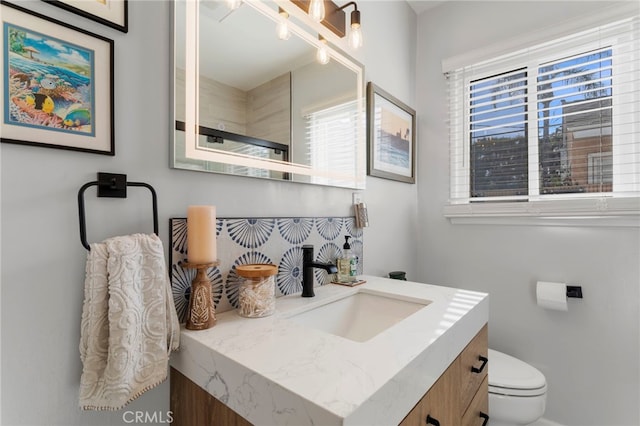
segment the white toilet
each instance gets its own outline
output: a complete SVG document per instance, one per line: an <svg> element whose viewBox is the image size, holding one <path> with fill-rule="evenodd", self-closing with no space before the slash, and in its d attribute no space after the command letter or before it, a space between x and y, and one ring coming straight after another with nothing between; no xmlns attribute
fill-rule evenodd
<svg viewBox="0 0 640 426"><path fill-rule="evenodd" d="M518 359L495 350L488 349L489 365L488 381L489 385L489 411L490 417L489 426L504 426L527 425L536 421L544 414L546 403L546 394L547 388L545 376L534 367Z"/></svg>

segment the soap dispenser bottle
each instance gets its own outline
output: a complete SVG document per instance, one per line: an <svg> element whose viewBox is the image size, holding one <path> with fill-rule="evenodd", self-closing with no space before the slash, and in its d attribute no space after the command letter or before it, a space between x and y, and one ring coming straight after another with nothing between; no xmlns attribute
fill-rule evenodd
<svg viewBox="0 0 640 426"><path fill-rule="evenodd" d="M355 255L351 252L351 248L349 242L350 236L345 236L345 242L343 246L343 253L342 257L338 259L337 263L338 269L338 281L343 282L352 282L356 280L357 268L357 260Z"/></svg>

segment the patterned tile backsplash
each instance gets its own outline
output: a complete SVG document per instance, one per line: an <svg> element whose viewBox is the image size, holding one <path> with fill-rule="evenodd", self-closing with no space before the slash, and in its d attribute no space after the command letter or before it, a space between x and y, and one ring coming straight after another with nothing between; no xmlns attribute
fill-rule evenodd
<svg viewBox="0 0 640 426"><path fill-rule="evenodd" d="M236 265L256 263L271 263L278 266L278 272L276 276L277 296L292 294L302 290L302 245L313 244L315 259L320 262L330 262L335 264L336 259L341 256L346 235L351 236L350 244L353 252L358 258L358 274L362 274L363 256L363 229L355 228L355 217L320 217L313 218L218 218L216 228L219 266L208 269L207 274L212 283L213 295L217 313L237 308L240 279L235 270ZM187 233L186 218L171 218L170 222L171 234L171 282L174 300L179 318L184 321L189 299L191 283L197 272L193 269L185 268L181 266L187 257ZM323 270L315 269L315 286L327 284L333 277Z"/></svg>

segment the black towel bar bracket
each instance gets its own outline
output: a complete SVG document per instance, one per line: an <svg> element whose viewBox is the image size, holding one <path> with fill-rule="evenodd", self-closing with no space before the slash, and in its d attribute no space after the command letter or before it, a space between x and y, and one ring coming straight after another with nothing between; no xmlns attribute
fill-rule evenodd
<svg viewBox="0 0 640 426"><path fill-rule="evenodd" d="M144 187L150 190L152 197L153 211L154 233L158 236L158 220L157 199L156 190L150 185L143 182L127 182L127 178L125 174L119 174L98 172L98 181L85 183L80 189L78 193L79 222L80 226L80 239L83 246L88 250L91 249L86 237L86 222L85 217L84 194L86 189L93 186L97 186L97 197L120 198L127 198L127 187Z"/></svg>

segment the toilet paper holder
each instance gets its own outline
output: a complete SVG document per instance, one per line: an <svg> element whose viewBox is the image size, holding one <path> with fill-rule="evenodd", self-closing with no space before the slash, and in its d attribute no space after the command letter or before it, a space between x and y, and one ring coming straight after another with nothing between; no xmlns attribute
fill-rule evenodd
<svg viewBox="0 0 640 426"><path fill-rule="evenodd" d="M567 285L566 288L566 296L569 298L583 298L582 290L581 286L573 286Z"/></svg>

